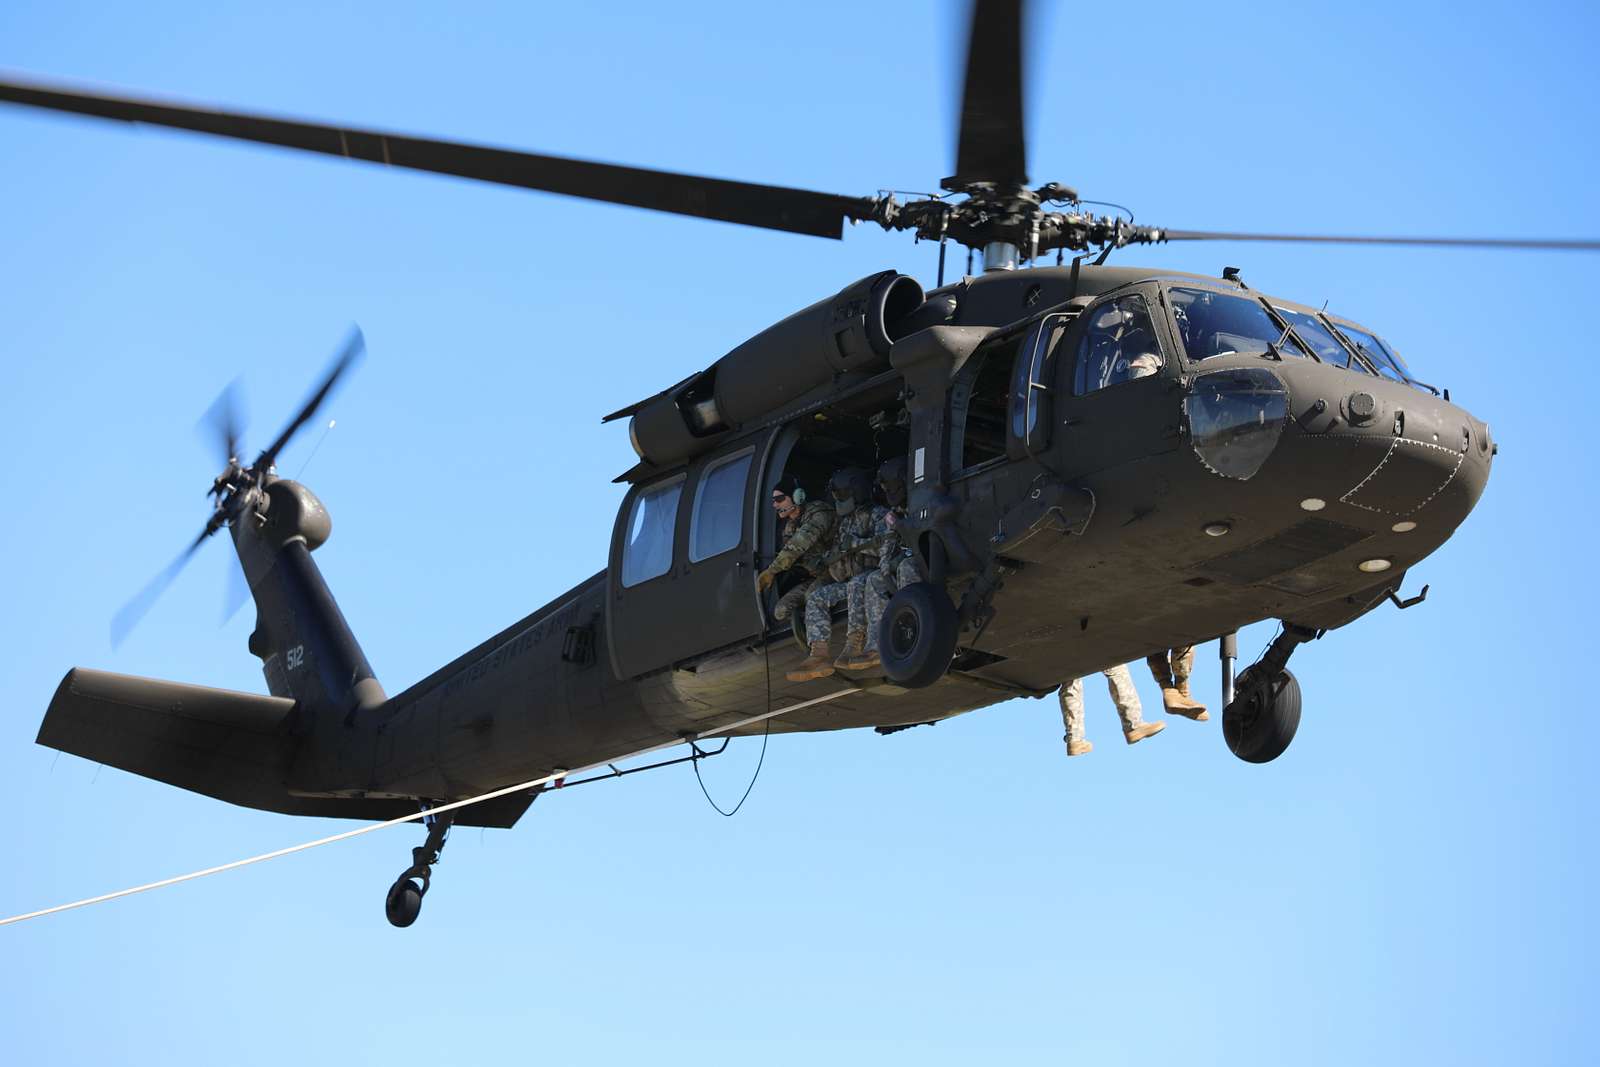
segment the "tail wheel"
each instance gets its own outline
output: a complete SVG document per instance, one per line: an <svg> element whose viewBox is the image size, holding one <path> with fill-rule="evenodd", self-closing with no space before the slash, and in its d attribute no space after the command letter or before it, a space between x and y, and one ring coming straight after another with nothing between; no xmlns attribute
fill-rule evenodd
<svg viewBox="0 0 1600 1067"><path fill-rule="evenodd" d="M879 650L884 670L890 681L909 688L927 687L947 673L956 646L958 631L957 613L946 591L939 585L929 582L918 582L906 586L893 595L879 623Z"/></svg>
<svg viewBox="0 0 1600 1067"><path fill-rule="evenodd" d="M387 920L394 926L403 928L412 925L419 915L424 891L422 886L413 878L402 878L393 884L387 894L385 907Z"/></svg>

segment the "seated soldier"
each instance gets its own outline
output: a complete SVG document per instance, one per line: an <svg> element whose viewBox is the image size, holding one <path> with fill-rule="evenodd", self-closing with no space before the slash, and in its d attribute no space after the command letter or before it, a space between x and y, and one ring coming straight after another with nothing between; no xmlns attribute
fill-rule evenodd
<svg viewBox="0 0 1600 1067"><path fill-rule="evenodd" d="M853 626L858 619L865 634L864 647L859 655L842 659L837 665L846 670L867 670L880 666L879 629L888 601L897 590L925 578L916 554L904 544L898 528L905 518L907 499L905 457L898 457L885 461L879 468L877 476L878 484L888 505L884 519L884 532L879 544L875 566L852 579L848 591L849 615Z"/></svg>
<svg viewBox="0 0 1600 1067"><path fill-rule="evenodd" d="M831 607L847 600L849 580L876 563L876 530L883 525L885 509L871 502L872 482L868 471L857 468L845 468L836 472L830 480L830 488L838 518L835 524L833 542L827 558L827 579L814 584L806 596L806 633L810 655L785 677L791 681L805 681L832 675L835 670L830 651ZM864 648L865 629L852 629L847 632L845 657L855 656Z"/></svg>
<svg viewBox="0 0 1600 1067"><path fill-rule="evenodd" d="M831 504L823 500L808 500L805 491L793 476L785 475L772 489L772 505L782 524L779 534L781 547L770 565L757 576L758 591L764 592L775 583L779 575L792 570L804 575L805 579L786 592L775 605L773 617L781 623L804 605L807 594L826 573L825 560L831 544L835 513Z"/></svg>

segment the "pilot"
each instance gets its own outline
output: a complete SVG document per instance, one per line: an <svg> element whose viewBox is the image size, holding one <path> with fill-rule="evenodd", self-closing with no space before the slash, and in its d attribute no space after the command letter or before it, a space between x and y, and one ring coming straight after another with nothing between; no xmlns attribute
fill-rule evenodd
<svg viewBox="0 0 1600 1067"><path fill-rule="evenodd" d="M1128 744L1133 744L1164 730L1164 721L1143 722L1141 705L1130 673L1125 665L1116 665L1104 671L1112 699L1121 718L1124 735ZM1079 756L1091 752L1094 745L1084 737L1084 711L1081 677L1064 682L1060 689L1059 696L1066 733L1064 738L1068 756Z"/></svg>
<svg viewBox="0 0 1600 1067"><path fill-rule="evenodd" d="M1161 367L1161 359L1152 337L1148 331L1136 328L1124 337L1122 343L1122 354L1126 359L1126 377L1130 380L1156 375Z"/></svg>
<svg viewBox="0 0 1600 1067"><path fill-rule="evenodd" d="M827 558L827 578L813 585L805 598L806 628L810 656L785 675L789 681L804 681L830 676L836 671L830 651L831 608L848 599L849 581L876 566L880 531L885 529L886 509L872 502L872 474L860 468L844 468L834 473L829 485L837 516L831 548ZM848 626L843 660L851 658L864 651L865 633L864 618L859 627Z"/></svg>
<svg viewBox="0 0 1600 1067"><path fill-rule="evenodd" d="M1167 712L1189 718L1196 721L1209 721L1209 716L1206 707L1193 699L1190 694L1189 682L1194 660L1194 647L1188 646L1154 653L1147 658L1147 663L1157 684L1161 687L1163 703Z"/></svg>
<svg viewBox="0 0 1600 1067"><path fill-rule="evenodd" d="M791 570L801 571L809 577L781 596L774 608L774 618L780 622L788 619L804 605L807 594L826 573L825 561L832 541L835 513L831 504L824 500L808 500L804 489L792 475L785 475L772 489L772 507L783 524L780 533L782 546L769 566L757 576L758 591L764 592L776 582L778 575Z"/></svg>
<svg viewBox="0 0 1600 1067"><path fill-rule="evenodd" d="M835 665L846 670L869 670L882 664L879 649L879 626L889 600L895 592L907 585L924 580L921 566L913 551L905 545L898 529L905 519L907 499L905 457L886 460L877 471L878 485L888 506L884 518L884 530L875 567L853 578L848 589L848 608L852 627L859 620L865 634L864 648L858 655L842 657Z"/></svg>

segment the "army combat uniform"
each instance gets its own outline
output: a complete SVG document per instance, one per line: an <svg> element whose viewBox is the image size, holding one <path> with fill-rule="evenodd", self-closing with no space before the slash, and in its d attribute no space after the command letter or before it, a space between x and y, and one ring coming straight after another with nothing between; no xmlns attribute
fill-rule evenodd
<svg viewBox="0 0 1600 1067"><path fill-rule="evenodd" d="M1209 715L1204 705L1194 700L1190 695L1189 682L1194 660L1194 647L1188 646L1155 653L1147 657L1147 663L1157 683L1161 687L1164 706L1169 713L1180 715L1198 721L1209 721Z"/></svg>
<svg viewBox="0 0 1600 1067"><path fill-rule="evenodd" d="M880 547L877 566L852 580L849 601L852 627L858 624L866 631L863 655L847 665L850 669L865 669L879 665L879 626L890 599L898 590L925 578L920 564L912 550L904 544L896 528L905 517L901 509L890 509L885 516L885 535Z"/></svg>
<svg viewBox="0 0 1600 1067"><path fill-rule="evenodd" d="M831 609L838 604L848 602L850 586L877 563L877 554L871 543L888 529L883 520L888 511L880 505L859 507L839 519L835 526L834 546L827 580L814 586L805 600L807 640L812 644L829 642L831 633ZM859 629L852 620L847 627L846 656L852 656L861 650L853 646L864 642L864 618ZM857 551L864 547L868 552Z"/></svg>
<svg viewBox="0 0 1600 1067"><path fill-rule="evenodd" d="M804 681L833 675L835 667L829 648L832 606L848 599L848 582L875 562L867 552L878 528L882 526L886 509L872 503L872 476L867 470L846 467L835 472L829 482L829 490L835 505L836 519L827 561L827 578L814 585L805 597L806 625L809 656L785 675L788 681ZM852 633L847 641L846 653L851 656L861 651L864 633Z"/></svg>
<svg viewBox="0 0 1600 1067"><path fill-rule="evenodd" d="M1143 722L1141 705L1130 673L1125 665L1118 665L1104 670L1113 702L1117 708L1127 743L1133 744L1164 729L1163 721ZM1081 677L1062 684L1059 694L1068 756L1083 755L1092 750L1092 744L1084 737L1084 709Z"/></svg>
<svg viewBox="0 0 1600 1067"><path fill-rule="evenodd" d="M824 580L827 568L825 564L833 539L835 512L831 504L822 500L808 501L801 505L799 515L785 523L782 546L767 571L774 575L798 568L811 576L809 580L799 584L780 597L774 609L774 618L780 622L788 619L796 612L802 610L809 592Z"/></svg>
<svg viewBox="0 0 1600 1067"><path fill-rule="evenodd" d="M827 625L830 609L842 600L848 607L845 622L845 650L833 664L841 669L858 670L853 664L867 647L867 613L862 591L882 561L882 550L893 527L887 522L890 509L876 504L868 509L860 506L838 524L838 548L842 554L832 574L835 581L821 587L812 597L820 597L826 589L826 605L822 610L822 624ZM810 620L813 601L806 599L806 619ZM827 639L827 629L821 635Z"/></svg>

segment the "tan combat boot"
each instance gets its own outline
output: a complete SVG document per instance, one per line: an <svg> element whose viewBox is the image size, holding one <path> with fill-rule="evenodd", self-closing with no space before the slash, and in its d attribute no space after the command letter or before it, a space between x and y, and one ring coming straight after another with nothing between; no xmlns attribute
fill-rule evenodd
<svg viewBox="0 0 1600 1067"><path fill-rule="evenodd" d="M843 649L840 655L834 662L835 668L842 670L853 669L853 660L860 656L864 651L865 639L865 631L847 631Z"/></svg>
<svg viewBox="0 0 1600 1067"><path fill-rule="evenodd" d="M1188 718L1197 721L1209 721L1209 715L1205 706L1192 699L1187 692L1188 688L1186 681L1178 685L1162 688L1163 705L1168 713Z"/></svg>
<svg viewBox="0 0 1600 1067"><path fill-rule="evenodd" d="M1065 738L1067 755L1070 757L1080 756L1088 753L1094 749L1092 743L1086 739L1076 740Z"/></svg>
<svg viewBox="0 0 1600 1067"><path fill-rule="evenodd" d="M810 645L810 656L785 675L788 681L799 682L827 677L835 673L828 641L813 641Z"/></svg>
<svg viewBox="0 0 1600 1067"><path fill-rule="evenodd" d="M1159 720L1144 723L1125 733L1126 742L1131 745L1160 732L1164 729L1164 721Z"/></svg>

